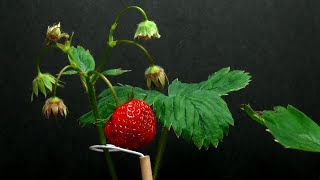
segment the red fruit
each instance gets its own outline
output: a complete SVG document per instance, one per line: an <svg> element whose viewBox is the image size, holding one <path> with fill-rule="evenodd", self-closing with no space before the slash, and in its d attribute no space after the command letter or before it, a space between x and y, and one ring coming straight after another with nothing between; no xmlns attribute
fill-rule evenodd
<svg viewBox="0 0 320 180"><path fill-rule="evenodd" d="M141 100L134 99L130 101L117 107L109 120L105 126L105 134L109 142L116 146L129 149L134 149L142 147L148 144L153 140L156 130L156 119L152 109L147 103Z"/></svg>

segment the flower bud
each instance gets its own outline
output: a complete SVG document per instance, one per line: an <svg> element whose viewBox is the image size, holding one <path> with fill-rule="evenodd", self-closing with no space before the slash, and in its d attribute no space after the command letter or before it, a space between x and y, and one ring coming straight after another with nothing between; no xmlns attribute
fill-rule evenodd
<svg viewBox="0 0 320 180"><path fill-rule="evenodd" d="M145 72L145 76L147 81L147 87L150 89L155 88L153 87L164 88L165 84L169 82L164 70L164 69L159 66L155 65L152 65L154 66L150 66Z"/></svg>
<svg viewBox="0 0 320 180"><path fill-rule="evenodd" d="M46 97L48 93L50 93L52 90L54 83L55 85L56 78L51 75L52 74L47 73L41 74L43 73L39 73L37 77L33 80L33 86L32 91L33 89L31 100L33 100L33 96L35 95L37 97L39 93L39 91ZM60 85L59 83L58 85Z"/></svg>
<svg viewBox="0 0 320 180"><path fill-rule="evenodd" d="M47 99L44 106L43 107L42 112L44 116L45 116L48 120L51 114L51 113L55 116L53 117L57 117L58 113L62 116L65 117L67 116L67 108L62 100L63 99L61 99L57 97L52 97L48 99Z"/></svg>
<svg viewBox="0 0 320 180"><path fill-rule="evenodd" d="M137 39L142 39L146 40L154 38L160 38L160 35L158 31L157 25L152 21L147 20L138 24L138 27L134 36L134 39L139 38Z"/></svg>
<svg viewBox="0 0 320 180"><path fill-rule="evenodd" d="M63 37L67 39L69 38L69 35L66 33L64 33L61 31L60 22L57 24L55 24L51 26L48 26L47 32L46 35L46 39L50 40L48 41L56 42Z"/></svg>

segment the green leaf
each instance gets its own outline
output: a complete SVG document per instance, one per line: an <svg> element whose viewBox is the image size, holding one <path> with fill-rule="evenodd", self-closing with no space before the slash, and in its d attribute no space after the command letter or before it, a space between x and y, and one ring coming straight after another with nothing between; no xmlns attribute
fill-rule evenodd
<svg viewBox="0 0 320 180"><path fill-rule="evenodd" d="M173 95L176 94L188 94L189 92L207 90L213 91L217 93L218 95L223 96L221 95L226 95L230 92L239 90L247 86L251 80L250 81L251 77L247 72L236 70L230 71L229 67L220 70L209 76L208 80L198 83L183 83L179 81L176 79L169 87L169 94Z"/></svg>
<svg viewBox="0 0 320 180"><path fill-rule="evenodd" d="M110 69L103 72L101 73L104 75L111 76L115 76L123 74L127 72L129 72L132 70L124 70L120 68L116 68L118 69Z"/></svg>
<svg viewBox="0 0 320 180"><path fill-rule="evenodd" d="M252 118L257 121L261 124L267 127L267 128L275 139L279 143L286 148L290 148L300 150L314 152L320 152L320 127L315 122L302 112L289 104L287 108L280 106L275 107L273 111L265 111L259 112L253 111L249 105L242 105L244 111Z"/></svg>
<svg viewBox="0 0 320 180"><path fill-rule="evenodd" d="M155 99L154 108L158 119L169 129L172 127L178 138L181 137L189 142L192 139L195 145L200 149L203 147L207 150L211 144L217 148L218 142L222 140L224 135L228 134L229 125L233 125L233 118L225 102L216 92L208 90L196 90L198 86L197 84L188 84L175 80L169 87L169 96Z"/></svg>
<svg viewBox="0 0 320 180"><path fill-rule="evenodd" d="M240 90L249 84L251 76L247 72L235 70L230 71L230 68L224 68L209 76L208 80L198 83L183 83L176 79L172 83L168 88L168 97L157 99L154 106L157 117L167 128L172 127L178 137L182 136L182 138L188 141L192 139L194 143L199 149L203 147L208 150L210 144L217 147L218 143L223 140L223 135L227 135L229 130L229 125L233 125L234 121L225 101L219 96L226 95L230 92Z"/></svg>
<svg viewBox="0 0 320 180"><path fill-rule="evenodd" d="M199 84L195 83L190 84L181 82L177 79L176 79L169 85L168 89L168 93L170 96L181 95L185 95L189 93L192 93L196 91L201 91Z"/></svg>
<svg viewBox="0 0 320 180"><path fill-rule="evenodd" d="M201 83L201 89L204 90L212 90L219 94L220 95L226 95L230 92L239 90L243 88L249 84L251 76L247 73L243 71L236 70L230 71L229 67L220 70L215 73L209 77L207 81Z"/></svg>
<svg viewBox="0 0 320 180"><path fill-rule="evenodd" d="M68 55L71 64L75 65L77 67L83 72L87 72L95 69L95 63L94 59L88 50L86 50L82 47L80 46L76 47L78 48L72 47L70 49L74 57L74 59L73 59L69 56Z"/></svg>

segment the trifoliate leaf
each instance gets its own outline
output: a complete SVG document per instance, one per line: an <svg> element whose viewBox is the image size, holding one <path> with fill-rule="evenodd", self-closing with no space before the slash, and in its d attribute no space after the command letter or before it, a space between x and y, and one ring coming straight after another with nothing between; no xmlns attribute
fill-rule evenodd
<svg viewBox="0 0 320 180"><path fill-rule="evenodd" d="M175 80L169 87L169 96L155 99L154 108L158 119L169 129L172 127L178 137L183 136L181 137L188 141L192 139L195 145L200 149L203 147L208 150L210 144L217 147L218 143L223 139L223 135L227 134L229 129L229 125L233 125L233 118L225 102L216 92L208 90L195 90L198 84L188 84Z"/></svg>
<svg viewBox="0 0 320 180"><path fill-rule="evenodd" d="M78 48L72 47L70 49L74 57L74 59L69 56L68 56L70 63L78 68L83 72L87 72L95 69L95 63L94 59L88 50L86 50L82 47L80 46L76 47Z"/></svg>
<svg viewBox="0 0 320 180"><path fill-rule="evenodd" d="M300 150L314 152L320 152L320 129L319 125L302 112L289 104L287 108L280 106L275 107L273 111L255 111L248 105L242 105L242 109L253 119L266 127L268 130L276 140L279 143L286 148L290 148Z"/></svg>

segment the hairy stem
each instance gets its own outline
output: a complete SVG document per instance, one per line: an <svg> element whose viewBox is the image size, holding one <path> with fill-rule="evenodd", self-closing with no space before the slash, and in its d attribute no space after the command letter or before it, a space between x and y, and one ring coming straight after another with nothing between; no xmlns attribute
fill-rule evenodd
<svg viewBox="0 0 320 180"><path fill-rule="evenodd" d="M87 84L89 100L90 102L93 114L96 120L100 119L97 102L95 89L94 86L90 80L89 76L86 80ZM111 174L112 180L116 180L118 179L113 162L111 158L110 151L109 153L108 149L104 149L104 153L105 157L109 170L110 174ZM107 143L106 139L104 135L104 131L102 127L98 126L97 125L99 135L99 139L101 144L104 145Z"/></svg>
<svg viewBox="0 0 320 180"><path fill-rule="evenodd" d="M169 130L165 127L163 127L159 143L158 147L157 151L158 150L156 158L155 165L153 171L153 180L156 180L157 178L160 167L160 165L165 148L168 134Z"/></svg>
<svg viewBox="0 0 320 180"><path fill-rule="evenodd" d="M117 44L122 43L126 43L134 45L141 49L145 54L147 56L147 60L148 60L150 66L153 66L154 64L154 62L151 56L147 50L141 45L133 41L129 40L117 40L116 42Z"/></svg>

